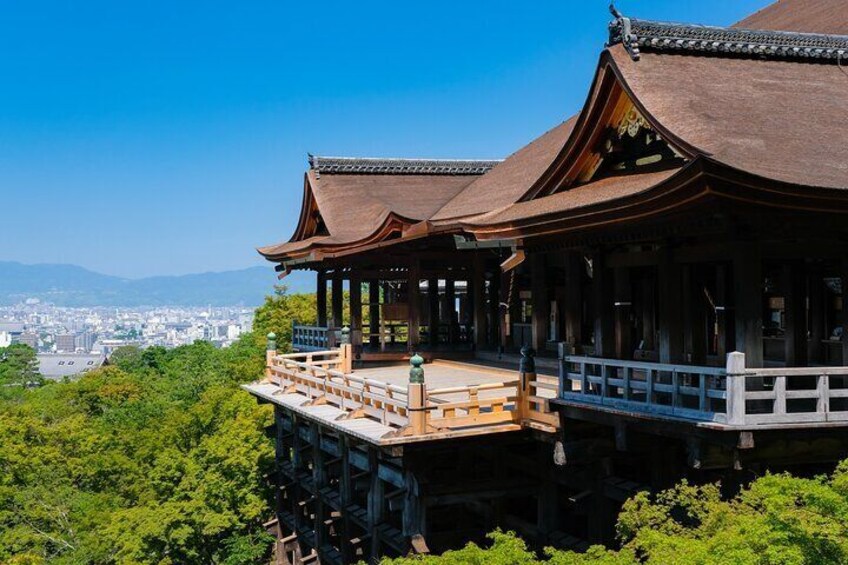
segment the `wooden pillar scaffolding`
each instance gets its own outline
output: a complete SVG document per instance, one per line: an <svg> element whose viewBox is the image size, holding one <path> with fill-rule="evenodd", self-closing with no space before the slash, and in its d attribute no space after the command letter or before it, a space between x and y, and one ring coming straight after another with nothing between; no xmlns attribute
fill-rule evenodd
<svg viewBox="0 0 848 565"><path fill-rule="evenodd" d="M604 264L604 254L598 250L593 253L592 260L592 270L593 276L592 289L595 312L594 329L594 350L596 357L611 358L615 355L615 329L614 319L613 288L611 274Z"/></svg>
<svg viewBox="0 0 848 565"><path fill-rule="evenodd" d="M763 281L762 258L759 246L752 244L745 245L740 244L736 248L734 256L734 277L736 344L736 350L745 354L746 363L747 367L763 367L763 335L762 331L763 297Z"/></svg>
<svg viewBox="0 0 848 565"><path fill-rule="evenodd" d="M341 328L343 324L343 280L340 273L335 273L331 280L331 316L329 324L331 328Z"/></svg>
<svg viewBox="0 0 848 565"><path fill-rule="evenodd" d="M565 258L565 268L566 278L565 282L564 323L565 332L564 337L570 352L574 352L583 343L582 334L583 309L582 284L583 256L578 252L568 251Z"/></svg>
<svg viewBox="0 0 848 565"><path fill-rule="evenodd" d="M428 319L429 337L428 344L432 347L438 346L439 341L439 327L440 323L439 314L439 280L431 277L428 281Z"/></svg>
<svg viewBox="0 0 848 565"><path fill-rule="evenodd" d="M380 285L379 280L373 279L368 281L369 293L369 339L369 343L371 347L377 347L380 343L380 339L378 335L380 328Z"/></svg>
<svg viewBox="0 0 848 565"><path fill-rule="evenodd" d="M486 343L487 327L487 322L485 302L485 267L482 255L476 254L474 258L472 276L468 289L471 294L473 323L474 328L473 341L475 347L479 349L485 347Z"/></svg>
<svg viewBox="0 0 848 565"><path fill-rule="evenodd" d="M670 363L675 364L683 362L683 344L684 338L682 298L682 271L681 266L673 261L671 249L667 249L662 252L658 268L659 290L659 357L660 363Z"/></svg>
<svg viewBox="0 0 848 565"><path fill-rule="evenodd" d="M350 279L349 301L350 305L350 330L351 343L358 351L358 346L362 345L362 336L363 332L362 323L362 281L359 275L352 273Z"/></svg>
<svg viewBox="0 0 848 565"><path fill-rule="evenodd" d="M531 271L532 326L532 347L538 351L542 351L546 348L550 313L550 304L546 273L546 262L544 254L537 252L532 255L530 263Z"/></svg>
<svg viewBox="0 0 848 565"><path fill-rule="evenodd" d="M325 272L320 269L317 273L316 302L317 316L317 326L322 327L327 327L327 281Z"/></svg>
<svg viewBox="0 0 848 565"><path fill-rule="evenodd" d="M808 365L808 339L806 310L807 296L804 266L802 262L790 262L784 265L782 272L782 280L785 314L785 362L788 367L802 367Z"/></svg>
<svg viewBox="0 0 848 565"><path fill-rule="evenodd" d="M420 321L421 323L420 308L421 303L420 296L420 264L417 260L413 260L409 266L408 283L408 348L410 352L416 351L420 343Z"/></svg>

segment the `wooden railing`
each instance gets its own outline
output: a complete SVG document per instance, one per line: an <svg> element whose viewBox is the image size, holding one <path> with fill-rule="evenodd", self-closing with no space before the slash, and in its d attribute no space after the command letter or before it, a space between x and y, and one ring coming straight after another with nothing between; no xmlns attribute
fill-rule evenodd
<svg viewBox="0 0 848 565"><path fill-rule="evenodd" d="M292 325L292 348L297 351L303 352L329 350L337 346L339 339L339 330L334 328L317 326Z"/></svg>
<svg viewBox="0 0 848 565"><path fill-rule="evenodd" d="M744 354L735 352L728 355L726 367L718 368L568 356L561 358L559 398L574 403L599 406L639 413L688 420L712 422L734 426L794 425L812 422L848 421L848 367L817 367L766 369L746 368Z"/></svg>
<svg viewBox="0 0 848 565"><path fill-rule="evenodd" d="M557 418L549 412L548 399L536 394L537 390L555 388L555 384L532 373L522 373L520 380L428 389L424 383L410 381L406 387L360 376L351 372L352 347L344 344L339 349L278 355L275 350L269 348L266 361L266 381L277 385L283 394L296 393L308 397L311 404L328 404L342 410L341 419L369 418L395 428L394 435L419 435L478 426L514 423L549 427L556 426ZM422 358L414 355L412 371L421 370Z"/></svg>

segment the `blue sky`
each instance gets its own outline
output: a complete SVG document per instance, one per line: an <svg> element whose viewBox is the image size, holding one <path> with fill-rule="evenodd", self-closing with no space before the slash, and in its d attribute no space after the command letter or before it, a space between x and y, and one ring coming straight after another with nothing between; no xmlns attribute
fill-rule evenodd
<svg viewBox="0 0 848 565"><path fill-rule="evenodd" d="M580 109L611 19L604 1L454 2L222 2L2 1L0 7L0 172L0 260L72 263L105 273L131 277L241 268L262 263L253 248L288 238L296 222L307 152L330 155L471 158L503 157ZM767 0L652 1L620 0L619 10L636 17L726 25L767 4Z"/></svg>

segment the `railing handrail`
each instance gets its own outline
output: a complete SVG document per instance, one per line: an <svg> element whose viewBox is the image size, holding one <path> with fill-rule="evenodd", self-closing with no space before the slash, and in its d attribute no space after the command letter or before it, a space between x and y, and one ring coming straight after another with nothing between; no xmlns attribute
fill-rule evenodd
<svg viewBox="0 0 848 565"><path fill-rule="evenodd" d="M723 367L717 367L661 363L657 362L635 361L585 356L580 356L566 355L561 358L561 361L575 363L585 363L610 366L611 367L650 370L664 372L695 373L716 376L726 376L728 371Z"/></svg>
<svg viewBox="0 0 848 565"><path fill-rule="evenodd" d="M822 376L848 376L848 367L816 366L810 366L806 367L786 367L778 368L774 367L768 368L745 368L744 372L745 376L769 377L788 376L809 376L813 377Z"/></svg>

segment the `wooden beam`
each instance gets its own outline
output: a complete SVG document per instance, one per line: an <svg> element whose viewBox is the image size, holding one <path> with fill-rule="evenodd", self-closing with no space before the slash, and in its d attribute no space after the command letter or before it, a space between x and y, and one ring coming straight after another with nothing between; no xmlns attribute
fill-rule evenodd
<svg viewBox="0 0 848 565"><path fill-rule="evenodd" d="M550 310L550 306L548 290L545 255L537 252L530 256L531 276L532 322L532 345L538 352L546 348Z"/></svg>
<svg viewBox="0 0 848 565"><path fill-rule="evenodd" d="M327 282L325 272L320 269L317 273L316 302L317 318L317 325L320 327L327 327Z"/></svg>
<svg viewBox="0 0 848 565"><path fill-rule="evenodd" d="M807 293L804 266L801 262L794 261L784 264L781 275L781 281L783 290L785 314L785 335L784 340L786 365L799 367L807 366L808 362L807 344L808 340L806 308L807 302Z"/></svg>
<svg viewBox="0 0 848 565"><path fill-rule="evenodd" d="M428 280L428 312L429 343L430 347L438 345L439 327L440 323L439 314L439 288L438 279L432 278Z"/></svg>
<svg viewBox="0 0 848 565"><path fill-rule="evenodd" d="M632 341L632 329L631 318L633 310L632 298L632 288L629 267L618 267L613 269L614 277L614 293L613 297L615 326L615 356L620 359L633 359L634 347Z"/></svg>
<svg viewBox="0 0 848 565"><path fill-rule="evenodd" d="M744 245L740 244L735 247L733 260L734 276L736 349L746 354L746 367L763 367L763 346L762 331L763 289L762 255L759 246L752 244Z"/></svg>
<svg viewBox="0 0 848 565"><path fill-rule="evenodd" d="M409 268L408 281L408 346L411 353L419 347L420 341L420 329L421 317L420 308L421 304L420 295L420 262L414 258Z"/></svg>
<svg viewBox="0 0 848 565"><path fill-rule="evenodd" d="M378 279L370 279L368 283L369 291L369 332L371 335L368 341L373 348L379 345L379 338L376 334L380 331L380 284Z"/></svg>
<svg viewBox="0 0 848 565"><path fill-rule="evenodd" d="M595 314L594 327L594 348L596 356L610 358L615 355L615 339L613 294L612 277L610 271L604 267L603 253L597 250L593 255L593 275L592 290Z"/></svg>
<svg viewBox="0 0 848 565"><path fill-rule="evenodd" d="M453 344L457 341L457 320L455 300L455 283L453 279L447 279L445 286L445 314L443 317L448 323L448 343Z"/></svg>
<svg viewBox="0 0 848 565"><path fill-rule="evenodd" d="M478 252L474 258L472 278L469 290L471 293L473 322L474 330L474 344L478 349L485 347L486 343L487 327L487 321L485 303L485 271L483 258Z"/></svg>
<svg viewBox="0 0 848 565"><path fill-rule="evenodd" d="M565 261L566 281L564 312L565 341L573 351L583 343L582 330L583 305L582 288L582 277L584 260L581 253L570 251L566 253Z"/></svg>
<svg viewBox="0 0 848 565"><path fill-rule="evenodd" d="M357 274L353 273L350 278L349 305L350 310L351 342L352 346L358 346L362 344L362 287L362 281Z"/></svg>
<svg viewBox="0 0 848 565"><path fill-rule="evenodd" d="M658 269L659 289L659 359L661 363L683 363L683 344L682 291L681 268L679 264L673 262L672 250L667 250L661 256Z"/></svg>
<svg viewBox="0 0 848 565"><path fill-rule="evenodd" d="M341 328L343 324L343 280L339 274L331 279L331 318L329 323L330 327L337 328Z"/></svg>

